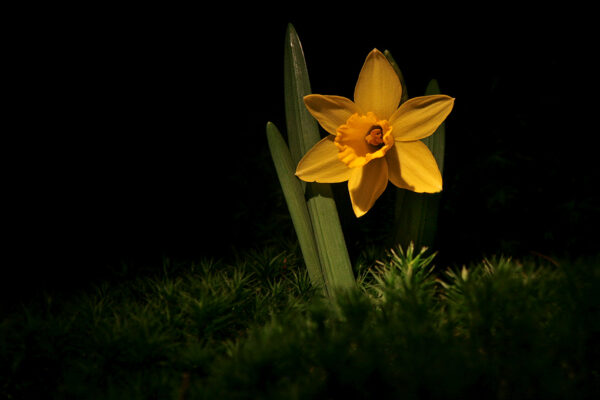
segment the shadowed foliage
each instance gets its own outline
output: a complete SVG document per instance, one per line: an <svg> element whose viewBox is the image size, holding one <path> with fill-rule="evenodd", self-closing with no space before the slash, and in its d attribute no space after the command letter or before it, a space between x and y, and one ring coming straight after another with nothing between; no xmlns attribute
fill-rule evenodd
<svg viewBox="0 0 600 400"><path fill-rule="evenodd" d="M485 398L512 399L584 398L598 390L599 348L596 338L600 330L598 286L600 282L599 259L546 261L542 259L513 260L499 257L461 268L434 267L435 257L425 252L398 249L373 262L364 261L357 271L360 289L340 293L333 305L312 289L306 272L300 265L297 248L272 248L239 254L234 264L206 260L189 266L166 262L162 275L125 281L122 285L103 284L61 300L50 292L6 315L0 326L0 393L6 398L146 399L247 398L291 399L328 398L465 398L474 395Z"/></svg>

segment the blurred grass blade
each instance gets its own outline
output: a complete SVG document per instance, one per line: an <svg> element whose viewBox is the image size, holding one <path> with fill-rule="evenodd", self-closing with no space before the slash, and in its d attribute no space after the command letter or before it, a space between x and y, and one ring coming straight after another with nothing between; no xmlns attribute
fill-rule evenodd
<svg viewBox="0 0 600 400"><path fill-rule="evenodd" d="M320 260L329 294L338 289L353 288L356 284L331 188L329 184L311 183L306 186L307 204L311 219ZM311 93L310 83L301 44L293 25L289 23L286 35L284 58L284 77L285 105L289 144L292 159L296 165L303 155L315 144L320 140L319 128L314 118L310 114L303 103L303 97Z"/></svg>
<svg viewBox="0 0 600 400"><path fill-rule="evenodd" d="M267 138L269 147L279 181L283 191L284 195L298 239L304 259L311 281L314 285L325 289L323 273L319 259L316 242L315 242L312 225L305 200L304 193L300 182L295 176L295 164L292 160L290 153L286 144L278 129L273 123L269 122L266 127Z"/></svg>
<svg viewBox="0 0 600 400"><path fill-rule="evenodd" d="M437 228L441 194L417 193L398 188L397 192L395 213L396 225L395 243L403 247L407 247L411 241L418 248L425 246L430 247L434 245ZM440 170L443 174L445 143L445 125L443 122L432 135L421 140L426 144L433 154ZM440 94L438 82L434 79L429 82L424 95Z"/></svg>
<svg viewBox="0 0 600 400"><path fill-rule="evenodd" d="M402 90L401 103L405 102L408 98L408 93L405 82L404 77L398 65L392 56L390 51L386 49L385 51L384 49L384 54L390 63L397 74L400 80L402 86Z"/></svg>

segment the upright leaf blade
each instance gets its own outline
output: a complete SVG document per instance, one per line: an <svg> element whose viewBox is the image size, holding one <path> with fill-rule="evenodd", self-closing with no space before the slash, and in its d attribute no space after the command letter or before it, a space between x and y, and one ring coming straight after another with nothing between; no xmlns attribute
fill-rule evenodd
<svg viewBox="0 0 600 400"><path fill-rule="evenodd" d="M441 195L439 194L416 193L402 189L398 189L396 200L396 208L395 212L396 222L396 229L395 242L401 246L406 248L412 241L417 248L424 246L431 247L434 243L437 230L437 223L438 219ZM443 122L432 135L421 140L428 146L435 158L441 173L443 173L445 145L445 126ZM440 94L439 86L436 80L432 79L429 83L425 91L425 95Z"/></svg>
<svg viewBox="0 0 600 400"><path fill-rule="evenodd" d="M296 165L302 157L320 138L317 124L315 120L305 107L303 100L304 96L311 93L310 80L309 82L307 68L301 43L297 34L292 24L288 24L288 28L286 34L286 45L284 49L284 76L285 110L289 146L292 159Z"/></svg>
<svg viewBox="0 0 600 400"><path fill-rule="evenodd" d="M331 188L329 184L311 183L306 186L307 204L312 224L326 286L331 295L337 290L354 287L356 284ZM311 93L310 83L301 44L297 34L293 26L289 23L286 35L284 74L285 103L288 137L292 159L297 164L303 155L315 144L320 140L318 125L306 108L303 101L303 97Z"/></svg>
<svg viewBox="0 0 600 400"><path fill-rule="evenodd" d="M266 127L267 138L270 151L275 167L278 178L283 191L284 195L298 239L305 263L312 283L316 286L320 287L325 291L324 277L313 232L311 220L305 200L304 191L299 181L295 176L295 163L293 163L290 153L286 144L278 129L273 123L269 122Z"/></svg>
<svg viewBox="0 0 600 400"><path fill-rule="evenodd" d="M408 93L405 82L404 77L398 65L392 55L390 51L386 49L385 51L384 49L384 54L392 66L399 78L402 88L402 94L400 103L401 103L405 102L408 98Z"/></svg>
<svg viewBox="0 0 600 400"><path fill-rule="evenodd" d="M356 283L346 245L331 187L329 184L315 183L308 183L308 197L307 203L312 223L326 284L330 293L333 294L338 291L355 287Z"/></svg>
<svg viewBox="0 0 600 400"><path fill-rule="evenodd" d="M432 152L435 158L441 173L443 173L445 149L445 123L442 123L432 135L422 140L429 148ZM440 94L439 84L436 79L432 79L427 86L425 91L425 95L431 95Z"/></svg>

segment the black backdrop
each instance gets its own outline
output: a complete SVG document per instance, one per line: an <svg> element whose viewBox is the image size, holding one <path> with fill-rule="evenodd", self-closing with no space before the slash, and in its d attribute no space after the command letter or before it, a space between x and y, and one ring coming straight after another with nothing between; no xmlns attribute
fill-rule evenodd
<svg viewBox="0 0 600 400"><path fill-rule="evenodd" d="M5 254L5 286L14 288L23 282L80 282L96 278L108 264L160 262L161 256L192 259L229 256L232 250L261 246L261 221L267 221L277 198L277 183L268 158L264 128L269 119L284 130L283 91L283 44L287 22L293 23L303 43L314 92L350 96L366 54L374 47L390 50L404 72L411 98L422 93L429 79L437 78L444 93L456 98L455 108L447 122L447 148L443 208L440 221L440 246L454 263L494 251L553 254L595 252L595 227L599 219L595 186L598 176L592 143L596 133L582 123L584 102L579 90L587 80L585 72L590 47L580 46L586 38L578 22L583 14L543 10L527 15L511 10L414 11L402 8L373 12L347 9L337 14L306 6L292 11L221 6L208 10L146 8L87 10L52 25L21 48L16 101L21 107L23 124L7 147L7 225L9 233Z"/></svg>

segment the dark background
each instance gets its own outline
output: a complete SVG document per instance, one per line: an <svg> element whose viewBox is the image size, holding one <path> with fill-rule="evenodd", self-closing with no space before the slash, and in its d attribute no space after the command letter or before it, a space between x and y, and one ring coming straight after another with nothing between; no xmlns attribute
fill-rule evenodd
<svg viewBox="0 0 600 400"><path fill-rule="evenodd" d="M580 22L586 11L536 10L530 14L510 9L433 11L402 8L363 12L348 6L331 13L306 5L293 10L222 6L207 10L147 8L75 10L74 16L57 19L17 47L14 105L20 124L6 145L6 226L10 240L6 241L3 287L20 290L41 286L74 285L99 279L106 270L123 264L145 266L161 263L163 257L192 260L229 257L236 251L258 248L278 235L294 237L268 153L264 129L269 120L285 131L283 96L283 46L287 22L293 23L303 44L314 93L351 96L361 66L370 49L390 50L404 73L411 98L422 94L429 79L438 78L442 92L456 98L455 107L447 122L447 149L438 247L449 264L467 262L495 252L520 255L536 252L551 256L573 256L597 252L598 197L596 191L598 172L593 144L598 129L583 123L589 102L580 94L587 85L590 48ZM364 225L390 224L378 211L366 215Z"/></svg>

